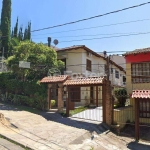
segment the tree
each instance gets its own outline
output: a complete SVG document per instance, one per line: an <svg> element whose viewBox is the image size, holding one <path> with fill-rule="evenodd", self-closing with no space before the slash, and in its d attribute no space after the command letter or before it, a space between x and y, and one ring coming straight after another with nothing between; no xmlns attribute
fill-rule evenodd
<svg viewBox="0 0 150 150"><path fill-rule="evenodd" d="M31 22L28 22L28 33L27 31L28 35L27 37L29 41L30 39L31 41Z"/></svg>
<svg viewBox="0 0 150 150"><path fill-rule="evenodd" d="M12 39L14 36L14 30L12 28L11 37Z"/></svg>
<svg viewBox="0 0 150 150"><path fill-rule="evenodd" d="M22 25L19 30L18 36L18 40L21 41L23 40L23 30Z"/></svg>
<svg viewBox="0 0 150 150"><path fill-rule="evenodd" d="M17 16L16 26L15 24L14 31L14 37L16 37L17 39L18 35L18 18Z"/></svg>
<svg viewBox="0 0 150 150"><path fill-rule="evenodd" d="M26 28L25 27L24 34L23 40L28 40L28 29Z"/></svg>
<svg viewBox="0 0 150 150"><path fill-rule="evenodd" d="M32 42L28 41L23 41L19 43L19 45L14 48L13 55L9 57L8 58L6 62L8 66L14 73L18 79L26 80L29 79L40 79L46 76L47 76L48 70L51 68L60 68L62 69L64 64L62 62L58 61L57 60L57 55L56 51L51 48L48 47L41 43L40 44L36 44ZM26 61L31 63L30 69L27 69L19 68L19 61Z"/></svg>
<svg viewBox="0 0 150 150"><path fill-rule="evenodd" d="M127 97L127 92L125 88L118 88L120 89L115 89L114 92L115 97L117 98L119 107L124 107L126 102L126 100L128 96Z"/></svg>
<svg viewBox="0 0 150 150"><path fill-rule="evenodd" d="M10 44L10 40L11 28L10 30L11 24L11 0L3 0L2 6L1 21L1 27L0 25L2 34L3 37L2 42L2 47L6 48L5 49L5 55L3 56L7 57L8 55L8 53L10 49L9 48Z"/></svg>

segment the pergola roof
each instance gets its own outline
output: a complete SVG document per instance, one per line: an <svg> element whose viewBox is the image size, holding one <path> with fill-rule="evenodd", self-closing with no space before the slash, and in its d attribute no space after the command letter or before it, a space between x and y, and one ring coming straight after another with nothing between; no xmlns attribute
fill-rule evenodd
<svg viewBox="0 0 150 150"><path fill-rule="evenodd" d="M61 75L59 76L51 76L43 78L40 82L41 83L61 83L67 80L69 76L65 75Z"/></svg>
<svg viewBox="0 0 150 150"><path fill-rule="evenodd" d="M84 78L70 79L66 80L63 84L64 85L92 85L99 84L103 84L104 78L105 77L87 77L89 78L84 77Z"/></svg>
<svg viewBox="0 0 150 150"><path fill-rule="evenodd" d="M132 94L132 98L150 98L150 90L133 90Z"/></svg>

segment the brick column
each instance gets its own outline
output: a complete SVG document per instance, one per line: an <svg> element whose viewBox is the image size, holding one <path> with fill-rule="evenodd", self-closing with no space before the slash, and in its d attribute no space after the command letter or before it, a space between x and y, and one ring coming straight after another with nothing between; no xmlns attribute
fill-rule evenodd
<svg viewBox="0 0 150 150"><path fill-rule="evenodd" d="M104 110L105 116L104 114L105 117L105 121L107 122L104 122L108 125L111 125L113 121L113 105L112 107L113 103L112 101L111 86L111 82L110 81L106 81L106 85L105 89L106 87L105 94L105 103L104 101L105 105L105 112Z"/></svg>
<svg viewBox="0 0 150 150"><path fill-rule="evenodd" d="M59 86L58 90L58 111L61 112L62 112L64 107L63 94L63 84L62 83L57 85Z"/></svg>
<svg viewBox="0 0 150 150"><path fill-rule="evenodd" d="M51 90L52 84L48 84L48 88L47 93L48 97L47 95L47 110L51 109Z"/></svg>

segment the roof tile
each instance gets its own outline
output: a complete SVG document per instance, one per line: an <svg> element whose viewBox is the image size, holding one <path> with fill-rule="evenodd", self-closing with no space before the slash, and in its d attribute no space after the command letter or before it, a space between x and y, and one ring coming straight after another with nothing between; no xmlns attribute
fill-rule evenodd
<svg viewBox="0 0 150 150"><path fill-rule="evenodd" d="M88 85L93 84L103 84L103 82L104 78L102 77L90 77L86 78L81 78L73 79L69 79L64 82L64 85L87 85L90 84Z"/></svg>
<svg viewBox="0 0 150 150"><path fill-rule="evenodd" d="M43 78L40 82L41 83L51 83L64 82L66 79L67 81L68 76L66 75L61 75L59 76L51 76Z"/></svg>
<svg viewBox="0 0 150 150"><path fill-rule="evenodd" d="M138 49L128 52L127 52L124 54L122 55L126 56L131 54L135 54L144 53L150 52L150 47L146 48L140 49Z"/></svg>
<svg viewBox="0 0 150 150"><path fill-rule="evenodd" d="M150 98L150 90L134 90L132 93L132 98Z"/></svg>

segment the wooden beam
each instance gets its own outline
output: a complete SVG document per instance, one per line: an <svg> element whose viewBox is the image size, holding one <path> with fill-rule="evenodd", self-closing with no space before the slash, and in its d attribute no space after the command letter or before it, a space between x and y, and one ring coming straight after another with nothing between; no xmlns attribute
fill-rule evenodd
<svg viewBox="0 0 150 150"><path fill-rule="evenodd" d="M66 116L69 117L69 112L70 108L69 107L70 103L69 105L70 97L70 89L67 85L67 91L68 95L66 101L66 107L67 105L66 110Z"/></svg>
<svg viewBox="0 0 150 150"><path fill-rule="evenodd" d="M98 107L98 86L96 86L96 107Z"/></svg>
<svg viewBox="0 0 150 150"><path fill-rule="evenodd" d="M103 108L102 106L103 110L103 122L106 123L106 86L107 85L103 84L102 89L102 104Z"/></svg>
<svg viewBox="0 0 150 150"><path fill-rule="evenodd" d="M139 129L140 131L139 126L139 99L135 99L135 138L138 142L139 138Z"/></svg>

